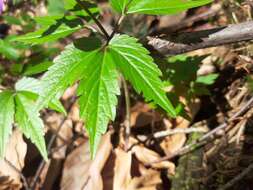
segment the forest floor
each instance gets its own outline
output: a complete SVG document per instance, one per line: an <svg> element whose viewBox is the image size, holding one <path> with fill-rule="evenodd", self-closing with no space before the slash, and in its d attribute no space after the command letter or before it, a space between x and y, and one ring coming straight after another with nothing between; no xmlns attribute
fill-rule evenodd
<svg viewBox="0 0 253 190"><path fill-rule="evenodd" d="M134 93L130 85L128 90L130 94L130 119L127 118L125 96L119 98L118 114L116 120L110 124L108 131L103 137L94 161L90 159L89 145L88 138L79 115L79 109L75 101L76 86L69 88L64 94L61 100L68 112L67 116L47 110L42 113L47 132L46 137L49 156L49 162L43 161L35 147L28 140L24 139L19 131L15 130L8 145L6 159L0 161L0 189L10 189L77 190L189 190L226 190L253 190L253 98L252 94L253 86L253 45L248 39L240 42L191 51L184 54L169 58L169 63L167 67L175 72L173 76L169 73L167 77L176 84L175 90L180 96L180 101L184 103L186 111L185 117L169 118L158 110L154 110L151 105L145 104L142 98ZM253 5L252 1L238 2L234 0L214 1L211 5L194 9L172 16L133 16L126 19L125 29L129 34L140 37L149 34L149 36L170 39L183 33L188 33L252 21ZM117 18L113 18L106 2L99 2L103 12L102 24L110 30L110 25ZM57 46L61 47L69 42L64 40ZM202 86L196 86L196 80L202 80ZM9 33L16 31L15 27L11 27ZM130 122L130 134L126 127ZM178 80L179 75L183 77L184 81ZM17 79L8 77L9 82ZM157 55L155 49L152 54ZM160 67L165 67L162 62Z"/></svg>

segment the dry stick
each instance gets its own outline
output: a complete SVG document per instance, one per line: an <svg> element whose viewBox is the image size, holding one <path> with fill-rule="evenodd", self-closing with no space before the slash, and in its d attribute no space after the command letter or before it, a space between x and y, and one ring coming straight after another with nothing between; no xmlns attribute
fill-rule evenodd
<svg viewBox="0 0 253 190"><path fill-rule="evenodd" d="M196 132L201 133L205 133L209 131L205 128L201 127L195 128L197 127L190 127L192 128L180 129L182 128L168 130L164 131L162 131L158 132L153 135L153 138L163 138L171 135L178 134L182 134L180 133L187 134L194 133Z"/></svg>
<svg viewBox="0 0 253 190"><path fill-rule="evenodd" d="M192 51L199 49L214 47L233 43L246 41L253 40L253 21L252 21L231 25L223 27L220 27L208 30L205 30L194 32L180 34L177 36L172 36L167 38L169 39L164 39L152 37L147 37L149 45L157 51L164 55L170 56L184 53Z"/></svg>
<svg viewBox="0 0 253 190"><path fill-rule="evenodd" d="M19 171L19 169L14 166L10 161L5 158L4 159L4 160L13 170L19 174L23 182L25 190L30 190L28 183L25 176L23 175L21 171Z"/></svg>
<svg viewBox="0 0 253 190"><path fill-rule="evenodd" d="M126 152L128 150L130 134L131 134L131 113L130 108L131 106L129 93L127 84L126 80L122 77L122 81L123 85L125 98L126 110L125 127L125 148Z"/></svg>
<svg viewBox="0 0 253 190"><path fill-rule="evenodd" d="M76 0L76 1L88 15L92 18L99 28L104 35L105 35L108 41L110 38L110 36L105 29L98 19L94 16L92 12L86 7L85 3L80 0Z"/></svg>
<svg viewBox="0 0 253 190"><path fill-rule="evenodd" d="M247 175L253 170L253 164L250 164L246 169L242 171L243 172L237 175L237 176L227 183L222 187L217 190L225 190L233 188L231 187L233 186L239 181L245 177Z"/></svg>
<svg viewBox="0 0 253 190"><path fill-rule="evenodd" d="M59 139L63 142L67 144L69 142L67 140L58 133L58 131L49 126L49 130L54 134L56 135L58 139Z"/></svg>
<svg viewBox="0 0 253 190"><path fill-rule="evenodd" d="M71 141L62 142L64 143L51 149L49 153L49 156L58 151L62 149L63 147L68 146L72 144L74 143L72 142L74 142L79 138L81 137L79 136L72 138Z"/></svg>
<svg viewBox="0 0 253 190"><path fill-rule="evenodd" d="M242 115L252 106L253 102L253 96L244 106L229 119L229 121L233 121L237 118ZM207 134L201 137L200 139L201 140L199 141L204 140L210 136L213 135L222 130L224 130L228 124L227 123L223 123L223 124L211 131Z"/></svg>
<svg viewBox="0 0 253 190"><path fill-rule="evenodd" d="M241 116L246 112L247 112L249 108L253 105L253 97L237 112L226 122L220 125L211 131L201 137L192 143L187 145L183 147L179 150L172 154L161 158L156 161L153 162L148 164L149 165L153 165L151 164L157 163L171 159L177 156L180 156L190 152L191 151L204 145L211 140L213 140L219 136L215 134L217 134L221 131L224 131L225 129L228 125L228 123L233 121L240 116Z"/></svg>

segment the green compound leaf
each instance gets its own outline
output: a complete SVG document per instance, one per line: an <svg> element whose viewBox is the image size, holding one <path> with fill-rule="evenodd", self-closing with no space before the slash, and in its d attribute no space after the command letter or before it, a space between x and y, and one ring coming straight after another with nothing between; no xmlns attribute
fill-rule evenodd
<svg viewBox="0 0 253 190"><path fill-rule="evenodd" d="M114 120L116 113L117 97L120 93L118 81L118 74L113 60L110 53L106 49L104 53L99 51L91 56L86 61L87 66L85 72L88 77L84 78L81 82L79 90L79 93L81 96L79 103L80 103L80 112L81 116L85 121L86 127L89 134L90 142L90 146L92 157L94 158L99 142L101 135L105 133L107 129L108 124L110 120Z"/></svg>
<svg viewBox="0 0 253 190"><path fill-rule="evenodd" d="M126 10L126 14L140 13L140 14L161 15L172 14L186 10L192 8L204 5L209 3L213 1L211 0L158 0L128 0L126 3L126 0L111 0L111 4L114 9L119 12L124 12L124 10Z"/></svg>
<svg viewBox="0 0 253 190"><path fill-rule="evenodd" d="M43 76L40 82L40 88L43 89L39 94L40 95L37 102L37 110L41 109L49 103L59 92L63 92L67 87L71 85L76 81L81 79L81 81L78 92L80 96L80 115L85 121L85 125L90 137L90 144L92 155L94 158L101 134L105 133L109 121L114 119L116 114L117 96L120 93L118 83L118 74L112 58L108 52L99 48L100 44L94 39L86 39L68 46L54 61L54 65L50 67L48 72ZM88 42L93 45L87 48L82 46Z"/></svg>
<svg viewBox="0 0 253 190"><path fill-rule="evenodd" d="M162 75L161 72L157 66L147 50L139 43L137 39L126 35L121 35L119 36L115 36L111 41L109 45L110 53L115 63L123 74L126 79L130 81L137 92L140 93L142 92L147 101L152 101L160 106L169 113L172 117L176 117L176 112L170 101L168 99L165 92L163 83L159 77Z"/></svg>
<svg viewBox="0 0 253 190"><path fill-rule="evenodd" d="M144 96L148 101L152 101L160 106L167 111L170 115L175 116L176 112L167 97L163 87L163 83L159 77L161 73L146 49L133 38L126 35L114 37L108 46L101 48L101 45L93 38L85 39L68 46L54 61L54 65L50 67L48 72L42 77L40 85L42 90L39 94L39 98L37 102L37 110L39 110L47 105L54 97L76 81L81 80L78 90L80 109L80 114L85 123L90 139L90 147L93 159L95 155L101 135L105 133L109 122L115 118L116 113L117 97L120 93L118 79L119 78L117 69L119 69L123 74L133 85L137 92L143 92ZM84 44L92 44L85 48Z"/></svg>
<svg viewBox="0 0 253 190"><path fill-rule="evenodd" d="M13 93L10 91L5 91L0 93L0 155L1 159L3 157L5 153L5 149L10 135L12 131L12 125L14 121L14 115L15 111L14 98Z"/></svg>
<svg viewBox="0 0 253 190"><path fill-rule="evenodd" d="M31 140L36 146L45 160L47 160L47 151L44 138L44 132L43 130L44 126L42 121L39 116L39 113L34 109L35 107L34 102L27 97L25 93L19 92L15 97L16 108L15 119L16 122L18 126L27 138Z"/></svg>

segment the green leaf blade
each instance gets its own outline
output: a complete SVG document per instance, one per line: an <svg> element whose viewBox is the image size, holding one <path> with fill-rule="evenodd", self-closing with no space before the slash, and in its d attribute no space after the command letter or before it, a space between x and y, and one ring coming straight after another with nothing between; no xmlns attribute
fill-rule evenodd
<svg viewBox="0 0 253 190"><path fill-rule="evenodd" d="M40 86L42 90L39 94L39 98L37 102L37 109L39 110L48 105L49 102L56 96L58 96L59 92L62 93L67 87L71 85L77 80L81 77L81 74L86 66L85 60L88 56L93 54L92 52L88 53L80 50L76 48L72 43L71 45L67 46L63 52L57 57L56 57L54 61L54 65L49 68L48 73L47 71L43 77L42 77Z"/></svg>
<svg viewBox="0 0 253 190"><path fill-rule="evenodd" d="M82 28L81 26L77 26L72 28L66 25L61 25L56 29L51 31L50 28L44 28L37 30L39 31L32 32L16 38L13 40L17 41L30 44L40 44L48 42L52 42L70 35L75 32L81 29Z"/></svg>
<svg viewBox="0 0 253 190"><path fill-rule="evenodd" d="M2 54L7 58L13 60L17 60L20 56L18 51L11 45L9 41L0 39L0 54Z"/></svg>
<svg viewBox="0 0 253 190"><path fill-rule="evenodd" d="M198 77L196 81L198 83L200 83L206 85L212 85L219 76L218 74L208 74L210 75L200 76Z"/></svg>
<svg viewBox="0 0 253 190"><path fill-rule="evenodd" d="M44 138L44 134L43 127L44 129L43 121L39 118L39 113L34 110L34 102L28 99L24 94L20 93L18 93L15 98L16 104L16 110L15 119L18 125L18 126L27 138L31 140L36 146L41 154L46 161L47 159L47 151L45 142Z"/></svg>
<svg viewBox="0 0 253 190"><path fill-rule="evenodd" d="M28 64L28 65L24 70L23 75L26 76L30 76L42 73L46 71L49 67L53 65L54 64L50 61L44 61L40 63L35 65Z"/></svg>
<svg viewBox="0 0 253 190"><path fill-rule="evenodd" d="M157 15L161 15L174 14L188 9L200 6L205 5L212 2L212 0L158 0L160 1L154 0L131 0L127 1L127 3L123 0L119 1L115 0L111 0L111 4L114 9L119 12L121 12L126 9L127 10L126 14L131 14L135 13L142 14Z"/></svg>
<svg viewBox="0 0 253 190"><path fill-rule="evenodd" d="M124 12L126 9L127 4L128 6L129 0L110 0L110 3L114 10L115 10L120 13L124 14Z"/></svg>
<svg viewBox="0 0 253 190"><path fill-rule="evenodd" d="M165 92L163 83L160 78L161 72L153 60L149 55L149 53L142 45L137 42L137 39L130 37L126 35L120 35L122 36L117 36L112 39L109 46L111 54L115 62L126 79L130 81L137 92L140 93L142 92L147 101L152 101L160 106L169 113L172 117L176 117L176 112L173 106L167 97Z"/></svg>
<svg viewBox="0 0 253 190"><path fill-rule="evenodd" d="M12 131L12 125L14 121L15 106L14 103L13 93L9 91L5 91L0 93L0 106L1 104L0 113L0 156L1 158L4 156L7 143L10 135Z"/></svg>
<svg viewBox="0 0 253 190"><path fill-rule="evenodd" d="M26 43L29 44L40 44L49 42L53 42L59 39L66 37L79 30L83 28L83 24L80 18L73 16L56 15L54 16L36 17L35 20L41 27L41 28L34 32L32 32L19 36L16 37L10 40Z"/></svg>
<svg viewBox="0 0 253 190"><path fill-rule="evenodd" d="M48 14L51 15L60 14L64 14L65 12L64 5L62 1L63 0L48 0Z"/></svg>
<svg viewBox="0 0 253 190"><path fill-rule="evenodd" d="M35 94L38 94L40 91L40 84L39 80L38 80L34 78L27 77L23 77L23 78L16 82L15 86L15 90L18 91L27 91L31 92Z"/></svg>
<svg viewBox="0 0 253 190"><path fill-rule="evenodd" d="M28 95L30 99L37 100L37 99L39 95L42 91L40 84L41 84L40 81L34 78L26 77L24 77L15 84L15 90L18 92L26 93L27 97ZM67 114L65 109L59 100L58 101L59 97L55 95L53 99L49 101L48 106L50 108L65 115Z"/></svg>
<svg viewBox="0 0 253 190"><path fill-rule="evenodd" d="M99 52L95 55L90 60L86 60L89 64L85 72L89 77L82 80L80 85L79 92L81 95L79 102L80 106L80 112L81 116L86 122L86 127L88 131L90 139L90 147L93 159L94 158L99 142L101 135L105 133L110 120L114 120L116 113L117 97L120 93L118 82L118 74L115 65L112 61L110 54L106 52L105 53Z"/></svg>

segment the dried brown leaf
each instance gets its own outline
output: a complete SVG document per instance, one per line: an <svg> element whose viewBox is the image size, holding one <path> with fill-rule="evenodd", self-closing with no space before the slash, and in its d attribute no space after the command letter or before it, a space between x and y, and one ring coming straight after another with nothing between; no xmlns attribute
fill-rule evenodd
<svg viewBox="0 0 253 190"><path fill-rule="evenodd" d="M145 165L149 164L158 160L161 158L157 153L143 146L137 145L138 146L134 146L133 150L132 150L135 155L137 159ZM155 163L151 164L152 168L159 169L167 169L170 174L174 175L175 173L175 164L171 162L167 161L161 161L163 162Z"/></svg>
<svg viewBox="0 0 253 190"><path fill-rule="evenodd" d="M144 103L138 103L132 107L131 110L131 119L130 117L131 126L140 127L147 125L153 122L155 122L161 120L161 118L159 114L155 112L151 112L152 110L149 105L148 105Z"/></svg>
<svg viewBox="0 0 253 190"><path fill-rule="evenodd" d="M131 175L130 175L132 160L132 154L129 150L129 152L126 152L119 148L118 147L115 151L116 157L114 171L113 189L116 190L129 190L129 186L131 181Z"/></svg>
<svg viewBox="0 0 253 190"><path fill-rule="evenodd" d="M84 143L74 150L67 158L64 164L63 175L61 182L61 189L64 190L74 189L81 190L103 190L103 184L101 174L101 172L109 156L112 149L111 140L111 132L109 132L103 136L96 156L94 160L91 160L88 140L85 140Z"/></svg>
<svg viewBox="0 0 253 190"><path fill-rule="evenodd" d="M179 150L185 144L186 140L186 135L184 134L174 134L176 135L169 136L165 138L164 139L160 144L166 155L170 155L170 154L175 152ZM194 102L190 103L186 109L187 110L190 117L193 118L194 118L198 111L200 106L200 102L197 98ZM183 129L188 128L191 122L191 121L188 120L182 117L178 117L177 119L176 117L176 128L180 128ZM167 129L170 129L172 125L171 124L167 124Z"/></svg>
<svg viewBox="0 0 253 190"><path fill-rule="evenodd" d="M12 134L8 143L6 150L5 158L17 169L21 172L24 166L24 162L27 151L27 146L23 139L23 136L21 132L17 129L15 129ZM20 177L20 174L3 159L1 159L0 162L0 190L3 189L8 189L12 190L13 189L21 189L22 185Z"/></svg>
<svg viewBox="0 0 253 190"><path fill-rule="evenodd" d="M133 177L133 179L131 175L132 159L132 152L126 152L119 148L118 147L115 151L116 158L114 172L113 186L113 190L156 190L156 187L162 182L160 178L160 172L156 170L152 169L148 169L144 167L144 166L140 164L139 166L140 168L140 172L141 176L139 177Z"/></svg>

